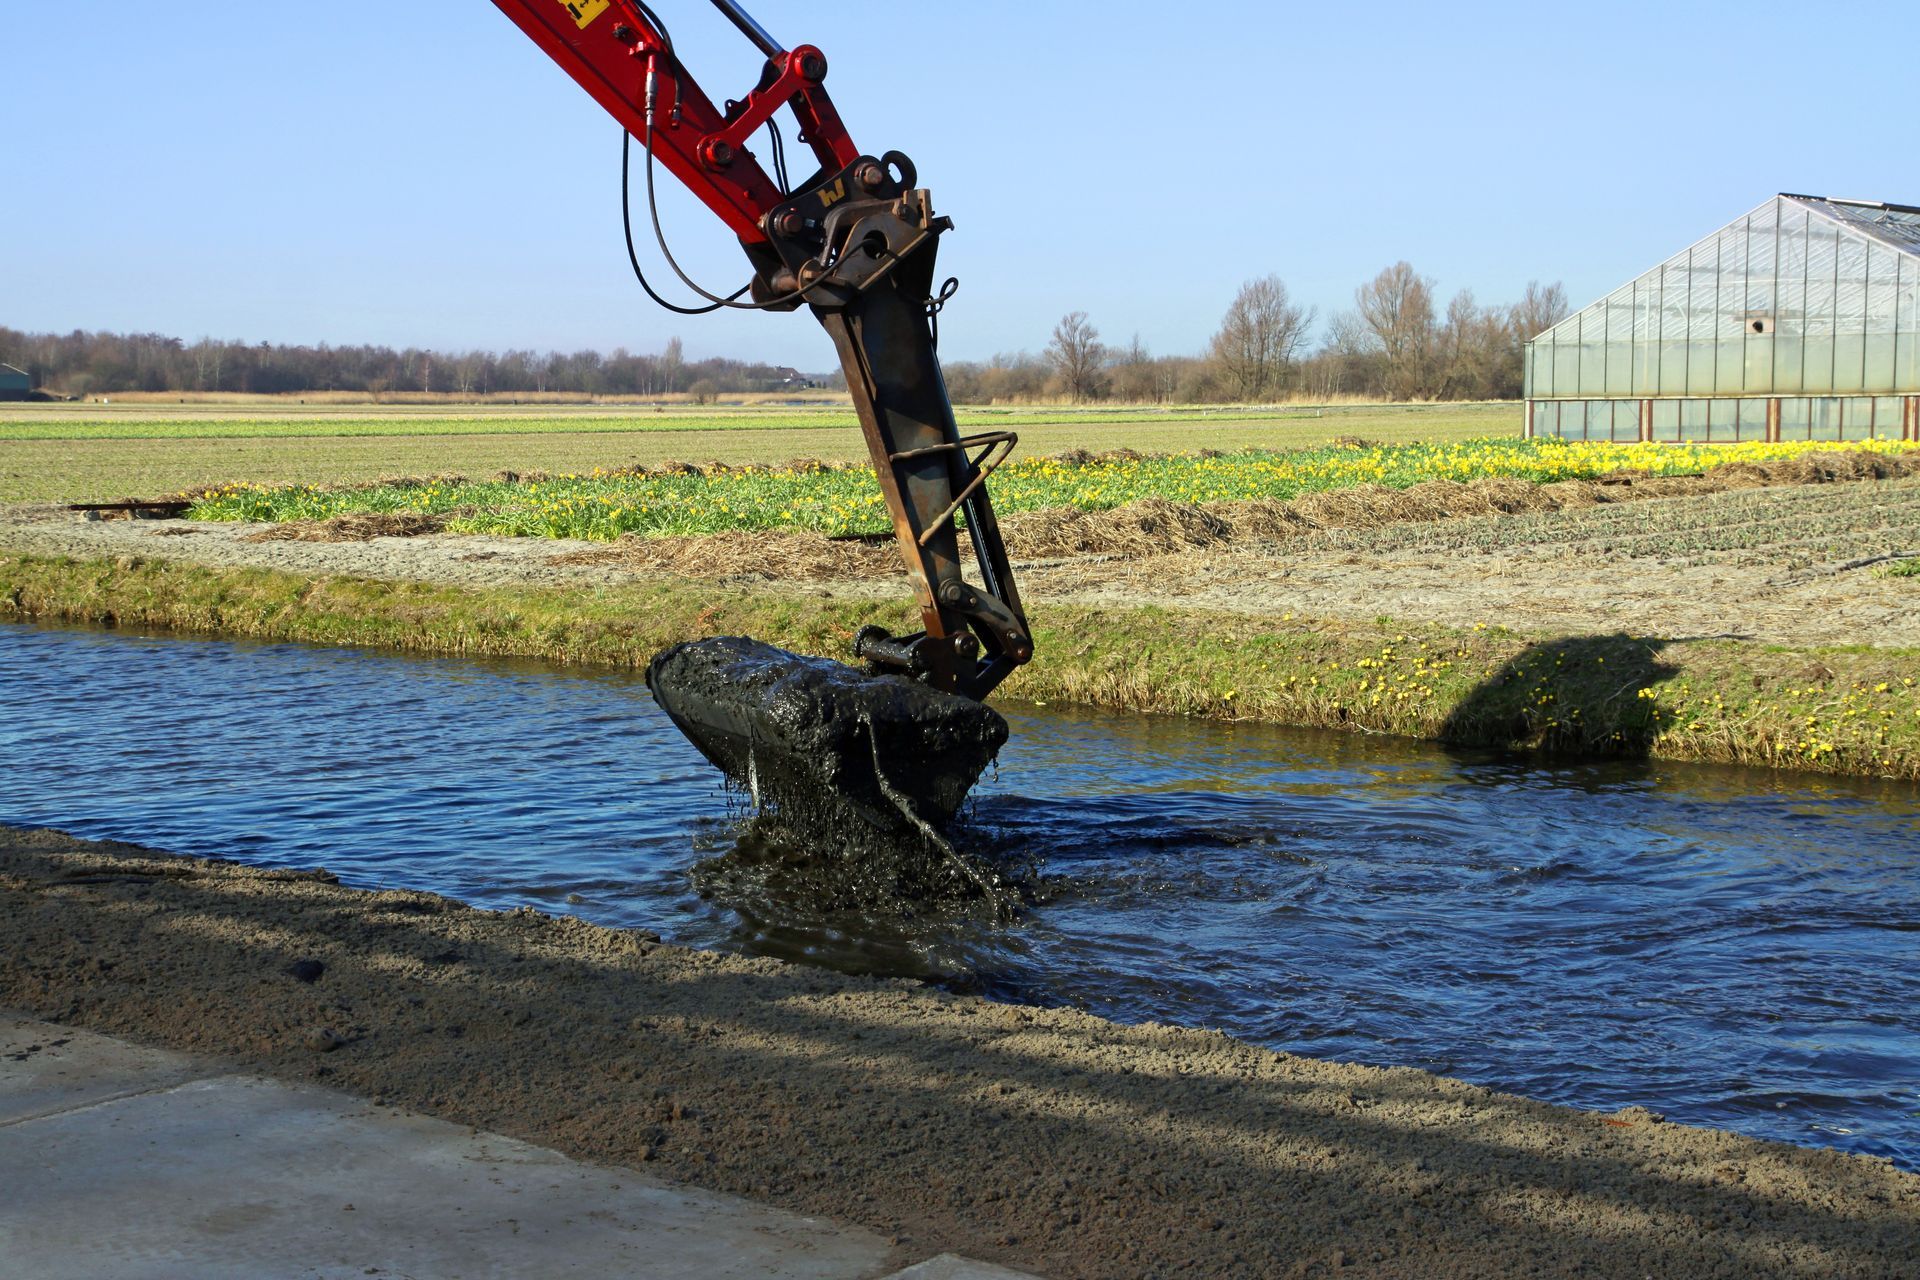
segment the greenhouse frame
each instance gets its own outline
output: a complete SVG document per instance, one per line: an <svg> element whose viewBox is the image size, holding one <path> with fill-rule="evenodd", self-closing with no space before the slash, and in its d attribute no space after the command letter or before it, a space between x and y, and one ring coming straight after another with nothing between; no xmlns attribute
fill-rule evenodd
<svg viewBox="0 0 1920 1280"><path fill-rule="evenodd" d="M1574 440L1679 442L1920 439L1920 207L1782 194L1535 337L1526 347L1526 434Z"/></svg>

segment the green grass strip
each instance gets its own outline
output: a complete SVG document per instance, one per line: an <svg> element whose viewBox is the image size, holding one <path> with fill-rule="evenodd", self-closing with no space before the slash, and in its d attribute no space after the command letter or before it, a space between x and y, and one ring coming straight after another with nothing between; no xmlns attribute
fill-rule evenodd
<svg viewBox="0 0 1920 1280"><path fill-rule="evenodd" d="M1465 629L1380 621L1358 624L1284 615L1276 620L1183 610L1042 605L1034 611L1038 659L1005 687L1010 699L1386 733L1471 746L1746 764L1903 779L1920 779L1920 651L1773 647L1722 641L1670 641L1617 634L1547 637L1478 626ZM122 626L447 655L524 657L635 669L669 643L713 634L749 634L795 651L845 657L855 628L867 621L906 630L908 607L774 589L744 594L677 580L594 588L469 587L207 567L135 557L82 559L0 556L0 619Z"/></svg>

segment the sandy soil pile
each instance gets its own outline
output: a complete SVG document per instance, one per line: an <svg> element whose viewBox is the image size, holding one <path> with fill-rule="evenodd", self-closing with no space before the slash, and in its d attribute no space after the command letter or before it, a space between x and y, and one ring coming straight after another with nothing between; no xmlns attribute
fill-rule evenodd
<svg viewBox="0 0 1920 1280"><path fill-rule="evenodd" d="M907 1236L920 1253L951 1247L1062 1277L1197 1276L1734 1276L1909 1277L1920 1272L1920 1180L1879 1162L1668 1125L1639 1110L1604 1117L1512 1098L1409 1070L1371 1070L1266 1053L1211 1033L1113 1025L1076 1013L995 1005L917 987L672 948L645 936L525 912L485 913L425 893L349 891L324 873L272 872L0 828L0 1003L39 1016L236 1059L281 1077L313 1078L601 1160L653 1166L666 1175Z"/></svg>

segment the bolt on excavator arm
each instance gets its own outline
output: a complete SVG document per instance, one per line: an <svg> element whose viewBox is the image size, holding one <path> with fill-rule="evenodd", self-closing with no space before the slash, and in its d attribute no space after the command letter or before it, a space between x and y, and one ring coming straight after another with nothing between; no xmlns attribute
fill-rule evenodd
<svg viewBox="0 0 1920 1280"><path fill-rule="evenodd" d="M677 59L670 35L649 5L638 0L493 0L505 13L737 235L754 271L750 305L774 311L809 306L835 344L921 612L922 631L897 637L871 626L857 636L854 653L874 667L908 674L935 689L980 701L1032 654L1032 640L985 482L1018 443L1012 432L960 435L937 358L930 316L940 304L933 287L938 240L952 223L936 214L910 160L895 151L876 158L856 149L824 88L828 61L813 45L786 49L734 0L711 0L766 58L756 88L718 109ZM746 144L782 107L790 108L820 168L788 193L764 169ZM979 582L969 582L962 572L962 520Z"/></svg>

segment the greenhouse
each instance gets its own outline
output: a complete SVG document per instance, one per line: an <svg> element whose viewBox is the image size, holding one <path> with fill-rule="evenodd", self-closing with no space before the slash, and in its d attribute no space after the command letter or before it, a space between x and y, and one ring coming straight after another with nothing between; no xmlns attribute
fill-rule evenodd
<svg viewBox="0 0 1920 1280"><path fill-rule="evenodd" d="M1526 359L1527 435L1620 442L1920 439L1920 207L1782 194L1529 341Z"/></svg>

